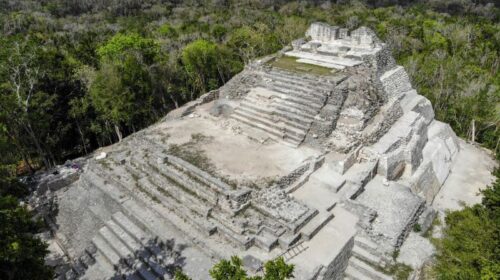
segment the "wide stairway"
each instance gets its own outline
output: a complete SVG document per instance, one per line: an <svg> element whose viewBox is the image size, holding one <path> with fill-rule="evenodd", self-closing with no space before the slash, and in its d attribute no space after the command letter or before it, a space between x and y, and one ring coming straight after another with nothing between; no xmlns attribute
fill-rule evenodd
<svg viewBox="0 0 500 280"><path fill-rule="evenodd" d="M349 260L348 266L344 274L345 279L360 280L391 280L393 278L376 269L383 267L385 262L383 257L380 257L380 253L377 252L377 245L372 241L367 238L359 236L356 236L354 246L352 250L352 255Z"/></svg>
<svg viewBox="0 0 500 280"><path fill-rule="evenodd" d="M252 89L235 110L231 117L245 124L265 132L274 139L281 140L294 146L298 146L304 139L315 117L324 105L327 99L335 86L335 83L324 79L302 76L283 70L272 68L261 72L263 81L260 87Z"/></svg>
<svg viewBox="0 0 500 280"><path fill-rule="evenodd" d="M112 185L120 188L137 200L142 202L146 205L157 206L167 210L162 217L178 226L182 226L175 221L183 221L186 234L196 236L201 239L217 234L240 248L245 249L255 246L267 251L280 247L286 250L302 238L307 239L316 233L332 216L318 214L317 210L309 209L296 218L292 223L275 216L273 209L269 209L264 205L245 202L248 198L249 191L241 187L231 186L210 174L179 158L165 153L164 147L144 137L140 139L131 139L122 143L135 151L133 155L128 155L128 160L123 160L113 157L108 157L106 167L99 164L91 165L83 178L85 182L99 177L107 182L108 186ZM102 186L102 182L96 181L89 184ZM246 221L260 221L257 223L250 223Z"/></svg>
<svg viewBox="0 0 500 280"><path fill-rule="evenodd" d="M95 269L114 271L114 277L117 279L142 279L146 280L170 278L172 272L168 272L166 267L170 265L169 261L173 260L164 255L170 253L163 243L157 242L155 238L135 224L131 219L126 216L121 211L112 215L112 219L106 222L106 225L100 229L98 233L91 241L97 249L95 257L97 265L102 266Z"/></svg>

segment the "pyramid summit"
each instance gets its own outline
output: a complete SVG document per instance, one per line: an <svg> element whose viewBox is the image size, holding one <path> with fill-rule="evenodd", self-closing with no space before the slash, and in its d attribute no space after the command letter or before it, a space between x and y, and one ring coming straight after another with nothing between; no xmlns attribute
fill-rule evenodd
<svg viewBox="0 0 500 280"><path fill-rule="evenodd" d="M209 279L208 271L218 260L236 255L242 258L250 271L258 274L263 262L281 256L294 265L296 279L393 279L387 272L401 260L392 257L407 244L429 244L426 239L411 232L416 226L425 232L435 218L435 198L449 179L467 163L458 159L473 148L457 137L449 125L435 120L432 104L415 90L404 68L396 63L389 49L369 28L347 29L314 22L303 37L275 54L253 61L221 88L210 92L172 112L159 122L126 138L121 142L101 150L101 155L82 162L83 172L66 180L55 178L43 183L58 203L58 211L46 213L48 221L53 221L57 249L68 258L70 264L64 278L100 279L125 276L134 279L171 279L175 267L181 267L192 279Z"/></svg>

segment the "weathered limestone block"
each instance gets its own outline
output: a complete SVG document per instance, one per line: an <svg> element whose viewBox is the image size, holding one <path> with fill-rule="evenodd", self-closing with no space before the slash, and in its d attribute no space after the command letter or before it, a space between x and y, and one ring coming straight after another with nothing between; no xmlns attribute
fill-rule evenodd
<svg viewBox="0 0 500 280"><path fill-rule="evenodd" d="M428 99L423 96L417 94L416 90L412 90L407 92L401 102L402 107L404 112L414 111L422 115L425 119L428 125L433 120L435 115L431 103Z"/></svg>
<svg viewBox="0 0 500 280"><path fill-rule="evenodd" d="M316 279L321 280L328 280L332 279L335 280L339 280L343 278L343 273L348 265L349 259L351 256L352 249L354 246L354 237L352 237L344 246L340 252L330 263L327 267L323 267L320 272Z"/></svg>
<svg viewBox="0 0 500 280"><path fill-rule="evenodd" d="M393 98L398 96L412 89L411 83L407 73L402 66L398 66L393 69L386 72L380 77L387 99Z"/></svg>
<svg viewBox="0 0 500 280"><path fill-rule="evenodd" d="M403 111L400 105L399 99L392 99L381 107L379 111L367 124L363 132L362 140L364 144L368 145L372 144L378 141L382 136L386 134L393 124L403 115Z"/></svg>
<svg viewBox="0 0 500 280"><path fill-rule="evenodd" d="M339 38L338 33L339 28L335 26L331 26L327 24L318 22L314 23L312 23L308 30L306 32L306 36L310 37L313 41L332 42L334 41Z"/></svg>
<svg viewBox="0 0 500 280"><path fill-rule="evenodd" d="M410 187L414 193L424 198L427 204L431 204L441 187L441 185L438 179L435 174L432 162L427 162L422 164L411 178L410 181Z"/></svg>
<svg viewBox="0 0 500 280"><path fill-rule="evenodd" d="M425 201L411 191L407 186L395 182L391 182L385 187L382 176L377 176L365 186L365 191L355 200L360 203L376 211L377 215L375 219L371 224L369 231L372 236L383 236L393 248L398 248L403 242L405 238L417 221L420 214L424 209Z"/></svg>
<svg viewBox="0 0 500 280"><path fill-rule="evenodd" d="M413 174L417 169L420 165L423 159L422 151L424 147L428 140L427 135L427 126L424 119L420 119L415 125L415 130L411 140L407 143L405 151L405 159L407 163L409 174Z"/></svg>
<svg viewBox="0 0 500 280"><path fill-rule="evenodd" d="M310 215L310 209L305 205L297 201L291 197L283 190L277 187L265 189L256 194L256 196L253 201L253 206L268 214L270 216L275 218L289 228L295 230L297 226L296 223L306 216Z"/></svg>
<svg viewBox="0 0 500 280"><path fill-rule="evenodd" d="M448 176L451 168L452 161L458 150L459 145L455 141L456 136L449 126L437 121L434 121L429 128L428 134L429 140L424 148L423 153L424 161L428 161L432 162L433 168L439 183L442 185ZM453 149L451 151L448 145Z"/></svg>
<svg viewBox="0 0 500 280"><path fill-rule="evenodd" d="M389 180L394 180L400 177L403 172L404 172L405 168L405 150L401 147L397 149L381 156L379 160L378 168L377 173L383 176Z"/></svg>
<svg viewBox="0 0 500 280"><path fill-rule="evenodd" d="M437 137L446 140L446 145L449 149L453 158L460 149L460 145L458 139L458 138L454 132L451 128L449 124L444 123L437 121L433 121L431 125L429 126L428 137L430 139Z"/></svg>
<svg viewBox="0 0 500 280"><path fill-rule="evenodd" d="M429 230L437 215L437 211L432 208L431 206L427 206L420 216L418 220L418 224L420 225L420 232L422 235L424 234Z"/></svg>
<svg viewBox="0 0 500 280"><path fill-rule="evenodd" d="M329 163L332 170L337 173L340 174L344 174L349 168L355 164L358 157L358 154L361 148L361 146L357 147L359 148L354 149L347 154L344 159L336 160L338 161L333 161Z"/></svg>
<svg viewBox="0 0 500 280"><path fill-rule="evenodd" d="M383 154L392 151L409 142L416 129L415 125L421 117L418 113L414 112L408 112L401 117L390 129L385 135L381 137L379 141L373 145L373 149L380 154Z"/></svg>

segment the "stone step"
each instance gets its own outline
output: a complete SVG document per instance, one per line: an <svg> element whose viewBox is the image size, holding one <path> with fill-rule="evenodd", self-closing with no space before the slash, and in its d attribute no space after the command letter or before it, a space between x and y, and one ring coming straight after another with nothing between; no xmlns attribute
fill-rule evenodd
<svg viewBox="0 0 500 280"><path fill-rule="evenodd" d="M262 124L256 123L246 118L239 115L233 113L230 118L232 118L247 125L261 130L269 134L270 137L278 141L284 141L292 145L293 146L298 146L304 140L295 138L292 136L288 136L284 135L284 133L275 129Z"/></svg>
<svg viewBox="0 0 500 280"><path fill-rule="evenodd" d="M112 219L106 222L106 226L125 244L130 251L135 252L141 248L142 244L136 241L137 240L128 233L118 224L113 220Z"/></svg>
<svg viewBox="0 0 500 280"><path fill-rule="evenodd" d="M268 89L283 95L292 97L294 98L301 99L308 104L316 104L316 106L321 106L323 105L326 98L327 97L319 97L306 92L288 88L273 84L264 85L264 87Z"/></svg>
<svg viewBox="0 0 500 280"><path fill-rule="evenodd" d="M171 196L163 196L154 188L156 187L151 184L144 183L143 187L149 192L153 194L158 197L162 204L173 212L178 216L182 218L189 223L194 226L201 232L206 235L210 235L215 231L215 227L211 223L207 221L203 218L199 216L192 215L193 209L184 205L183 203L177 200ZM190 205L194 208L196 205Z"/></svg>
<svg viewBox="0 0 500 280"><path fill-rule="evenodd" d="M392 277L389 276L377 270L363 261L355 257L350 257L349 262L348 268L351 267L353 272L353 270L358 271L357 276L358 277L365 277L363 278L357 278L359 279L363 279L384 280L392 280Z"/></svg>
<svg viewBox="0 0 500 280"><path fill-rule="evenodd" d="M245 250L249 249L253 244L253 240L247 237L248 236L243 236L235 232L229 228L217 221L214 221L214 223L217 227L217 233L222 237L231 242L237 246Z"/></svg>
<svg viewBox="0 0 500 280"><path fill-rule="evenodd" d="M263 232L262 231L260 235L256 235L254 241L256 246L260 248L269 252L279 244L278 242L278 238L275 236L269 233Z"/></svg>
<svg viewBox="0 0 500 280"><path fill-rule="evenodd" d="M272 111L274 113L279 113L282 117L300 122L310 122L314 117L319 109L310 108L309 106L305 105L300 105L297 109L297 104L292 103L293 107L289 108L286 110L276 110L276 105L287 106L290 102L285 101L280 98L275 98L271 100L268 104L262 104L262 101L252 96L248 96L241 102L256 107L261 108L268 111ZM306 109L307 111L303 110Z"/></svg>
<svg viewBox="0 0 500 280"><path fill-rule="evenodd" d="M188 162L187 162L180 158L170 155L168 155L168 164L172 165L177 169L185 173L190 176L197 178L193 180L201 181L204 184L210 187L210 191L215 190L216 193L214 198L217 199L217 194L220 193L226 194L229 191L233 190L234 188L226 183L206 172L202 170Z"/></svg>
<svg viewBox="0 0 500 280"><path fill-rule="evenodd" d="M105 258L109 265L113 267L120 263L120 257L115 251L101 235L97 235L92 239L92 243L95 245L98 250L99 253Z"/></svg>
<svg viewBox="0 0 500 280"><path fill-rule="evenodd" d="M162 274L161 278L160 278L151 271L150 270L146 264L142 263L139 263L135 269L137 272L137 276L144 280L156 280L164 278Z"/></svg>
<svg viewBox="0 0 500 280"><path fill-rule="evenodd" d="M280 98L270 105L284 111L292 112L291 113L299 111L306 117L310 117L313 118L318 114L321 109L321 107L313 107L309 104L297 103L296 100L292 100L289 98L282 99Z"/></svg>
<svg viewBox="0 0 500 280"><path fill-rule="evenodd" d="M327 94L329 90L318 86L313 84L294 83L292 82L287 81L273 80L271 83L278 87L288 90L293 91L304 93L318 99L322 100Z"/></svg>
<svg viewBox="0 0 500 280"><path fill-rule="evenodd" d="M378 253L377 250L378 245L374 242L366 237L360 236L356 236L355 239L355 244L360 247L371 253L375 255Z"/></svg>
<svg viewBox="0 0 500 280"><path fill-rule="evenodd" d="M320 78L316 76L314 77L308 77L304 75L298 75L294 73L278 69L279 68L274 68L266 72L263 72L263 76L266 78L272 79L276 77L279 78L283 79L287 81L291 81L297 83L303 83L322 86L328 88L329 88L334 85L329 81L327 81Z"/></svg>
<svg viewBox="0 0 500 280"><path fill-rule="evenodd" d="M283 102L287 102L293 104L295 104L295 106L299 106L300 109L305 108L310 108L316 112L320 110L323 106L323 102L319 102L311 101L310 99L299 96L291 95L285 92L282 92L278 89L274 90L270 88L263 88L266 90L273 92L273 96L276 97L272 100L275 104L279 102L281 103ZM263 96L258 93L257 92L257 96L261 96L264 98L270 98L267 96Z"/></svg>
<svg viewBox="0 0 500 280"><path fill-rule="evenodd" d="M112 215L112 221L113 221L118 225L125 231L127 232L129 236L133 238L136 242L142 245L147 245L148 240L151 236L134 223L127 217L126 217L124 213L120 212L118 212Z"/></svg>
<svg viewBox="0 0 500 280"><path fill-rule="evenodd" d="M370 280L369 276L365 275L362 271L359 270L355 267L349 264L344 273L344 279L353 280Z"/></svg>
<svg viewBox="0 0 500 280"><path fill-rule="evenodd" d="M278 124L279 120L272 120L265 115L258 112L248 110L249 109L239 107L233 112L252 121L254 121L272 128L279 131L283 131L283 134L296 137L298 139L303 139L307 132L303 129L299 129L291 127L284 122L280 125Z"/></svg>
<svg viewBox="0 0 500 280"><path fill-rule="evenodd" d="M305 119L300 116L296 115L295 116L287 112L285 113L274 110L264 109L266 108L260 108L250 101L243 100L240 104L243 108L260 113L267 117L270 121L274 121L273 118L278 117L287 125L299 129L304 130L308 130L309 127L313 119Z"/></svg>
<svg viewBox="0 0 500 280"><path fill-rule="evenodd" d="M301 237L301 233L296 233L286 232L286 233L280 236L278 240L280 247L284 249L288 249L299 241Z"/></svg>
<svg viewBox="0 0 500 280"><path fill-rule="evenodd" d="M319 110L315 110L310 108L303 107L305 106L295 104L284 100L279 100L281 101L271 104L271 106L278 112L289 114L294 114L300 116L305 119L309 119L309 120L313 121Z"/></svg>
<svg viewBox="0 0 500 280"><path fill-rule="evenodd" d="M153 179L160 179L155 177L145 178L147 180L142 180L138 183L149 190L151 194L158 198L162 202L168 201L167 204L172 200L167 197L175 198L177 201L201 216L204 217L208 216L211 210L211 207L206 205L205 201L196 196L195 195L194 191L188 191L186 185L181 186L182 182L179 182L178 178L172 179L173 176L172 173L167 173L164 171L161 173L164 174L170 178L169 180L175 180L175 183L171 182L167 182Z"/></svg>
<svg viewBox="0 0 500 280"><path fill-rule="evenodd" d="M134 255L132 251L111 231L108 227L104 226L99 230L99 234L118 255L119 255L120 259L124 259L131 267L134 264L130 262L130 259L133 259Z"/></svg>
<svg viewBox="0 0 500 280"><path fill-rule="evenodd" d="M280 104L281 106L285 106L300 109L298 110L303 110L304 108L310 112L310 114L314 114L314 116L318 113L323 106L325 104L321 103L315 103L305 99L299 97L283 94L279 94L279 98L277 99L276 100L275 104Z"/></svg>
<svg viewBox="0 0 500 280"><path fill-rule="evenodd" d="M303 59L308 59L321 62L332 63L343 66L350 67L358 65L363 63L363 61L356 60L352 59L332 56L306 52L300 51L291 51L286 53L287 56L298 57L296 58Z"/></svg>
<svg viewBox="0 0 500 280"><path fill-rule="evenodd" d="M296 115L300 116L304 119L310 120L314 119L315 116L319 110L319 109L312 108L307 105L304 105L291 102L285 100L280 98L273 98L266 107L270 110L274 110L283 114L293 115L292 116ZM262 101L257 98L253 96L247 95L244 101L253 104L260 104Z"/></svg>
<svg viewBox="0 0 500 280"><path fill-rule="evenodd" d="M115 268L114 264L111 264L109 260L99 251L95 254L96 263L88 269L82 279L96 279L93 277L87 277L89 276L89 272L91 273L93 272L97 274L99 274L94 276L102 277L105 275L113 276L115 272ZM66 279L74 279L72 278L66 277L68 278Z"/></svg>
<svg viewBox="0 0 500 280"><path fill-rule="evenodd" d="M332 83L331 82L320 79L316 79L316 77L308 77L304 75L297 74L294 72L289 72L281 71L277 69L270 69L272 70L260 72L262 73L261 74L264 78L273 79L281 79L287 81L289 81L295 83L318 84L326 87L327 86L332 85Z"/></svg>
<svg viewBox="0 0 500 280"><path fill-rule="evenodd" d="M181 189L176 191L176 194L171 194L177 199L178 199L176 195L178 191L182 191L182 193L186 193L193 200L198 201L198 203L207 205L216 206L218 198L216 192L207 185L204 181L191 178L192 175L186 173L182 171L173 164L168 163L168 168L160 168L162 175L167 177L162 179L167 179L167 183L163 180L159 181L158 177L153 175L149 178L158 186L162 186L165 191L171 190ZM153 163L148 163L150 167ZM201 199L204 203L199 203ZM175 189L171 188L175 186Z"/></svg>
<svg viewBox="0 0 500 280"><path fill-rule="evenodd" d="M345 69L345 66L336 63L330 62L320 61L307 58L300 58L302 59L298 59L297 62L309 64L316 65L328 68L334 69L341 70Z"/></svg>
<svg viewBox="0 0 500 280"><path fill-rule="evenodd" d="M365 162L357 163L352 166L348 169L344 175L347 181L350 181L363 187L376 175L376 170L377 162L376 161L372 162Z"/></svg>
<svg viewBox="0 0 500 280"><path fill-rule="evenodd" d="M305 240L309 240L313 238L329 221L333 219L334 215L332 213L328 212L323 212L323 211L314 216L305 226L304 225L300 231Z"/></svg>
<svg viewBox="0 0 500 280"><path fill-rule="evenodd" d="M359 259L371 264L376 265L380 264L382 259L381 258L381 257L375 255L361 247L355 244L355 245L352 250L352 254L358 258Z"/></svg>

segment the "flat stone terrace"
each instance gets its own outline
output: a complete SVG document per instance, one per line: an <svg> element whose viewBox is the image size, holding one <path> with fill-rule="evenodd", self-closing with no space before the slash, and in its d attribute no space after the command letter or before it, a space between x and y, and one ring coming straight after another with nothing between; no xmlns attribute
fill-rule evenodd
<svg viewBox="0 0 500 280"><path fill-rule="evenodd" d="M322 153L317 149L303 145L297 148L282 144L282 142L267 142L263 144L251 139L242 131L233 131L231 126L242 126L240 122L214 117L209 114L212 102L198 107L194 113L182 118L160 123L143 135L166 149L171 145L182 145L192 141L192 135L202 135L208 140L197 143L194 148L204 153L220 176L243 183L247 181L256 182L277 179L290 173L308 160L318 156Z"/></svg>

